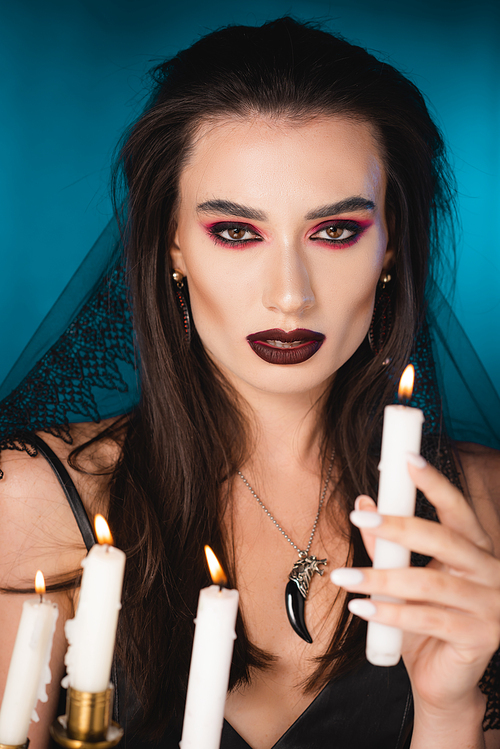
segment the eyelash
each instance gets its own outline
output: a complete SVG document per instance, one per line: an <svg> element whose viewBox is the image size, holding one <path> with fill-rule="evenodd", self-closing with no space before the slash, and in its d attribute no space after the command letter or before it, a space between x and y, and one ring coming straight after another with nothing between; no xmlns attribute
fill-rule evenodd
<svg viewBox="0 0 500 749"><path fill-rule="evenodd" d="M359 222L347 219L326 222L322 225L315 228L313 232L309 237L310 241L320 242L339 247L348 247L355 243L364 232L367 227ZM258 233L253 226L244 223L236 222L220 222L208 227L208 231L212 239L218 244L224 246L239 247L256 242L262 242L263 238ZM322 237L315 237L315 235L330 228L346 230L352 232L350 236L343 239L337 239ZM238 230L248 232L254 235L251 239L233 240L222 237L221 233L229 229Z"/></svg>
<svg viewBox="0 0 500 749"><path fill-rule="evenodd" d="M324 223L324 224L316 228L310 236L309 239L316 242L323 242L329 245L348 247L354 244L364 232L367 227L368 226L356 221L346 219L342 219ZM315 235L330 228L345 230L352 232L350 236L343 239L336 239L324 237L315 237Z"/></svg>
<svg viewBox="0 0 500 749"><path fill-rule="evenodd" d="M259 236L255 229L251 226L247 224L236 222L224 222L220 223L217 223L209 227L208 230L210 235L216 243L225 246L229 246L233 247L238 246L247 245L254 242L259 242L263 241L263 238ZM242 240L232 240L221 237L220 234L228 229L241 230L248 232L254 235L256 235L250 239Z"/></svg>

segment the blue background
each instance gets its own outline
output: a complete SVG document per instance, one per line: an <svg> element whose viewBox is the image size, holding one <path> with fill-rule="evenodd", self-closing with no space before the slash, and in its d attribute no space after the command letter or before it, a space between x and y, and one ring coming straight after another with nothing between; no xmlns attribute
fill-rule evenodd
<svg viewBox="0 0 500 749"><path fill-rule="evenodd" d="M196 40L199 36L228 23L258 24L287 12L302 20L315 20L366 47L405 72L425 94L449 144L458 181L462 231L459 244L460 262L454 308L500 392L500 111L499 80L500 60L500 3L451 1L415 2L405 7L394 0L352 0L345 2L260 0L240 5L224 0L210 2L155 0L64 0L2 2L0 6L0 78L2 109L0 120L0 189L2 226L0 252L0 303L1 335L0 382L111 216L108 183L112 151L124 127L134 119L144 103L146 71L157 62Z"/></svg>

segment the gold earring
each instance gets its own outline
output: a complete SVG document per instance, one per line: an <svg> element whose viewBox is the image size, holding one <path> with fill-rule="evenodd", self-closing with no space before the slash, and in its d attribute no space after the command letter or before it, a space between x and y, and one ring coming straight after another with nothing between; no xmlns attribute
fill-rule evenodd
<svg viewBox="0 0 500 749"><path fill-rule="evenodd" d="M384 288L385 288L386 284L390 282L392 278L392 277L389 273L385 273L385 274L380 280L383 286L381 287Z"/></svg>
<svg viewBox="0 0 500 749"><path fill-rule="evenodd" d="M181 288L182 288L183 284L184 276L179 270L175 269L174 269L172 273L172 278L175 283Z"/></svg>

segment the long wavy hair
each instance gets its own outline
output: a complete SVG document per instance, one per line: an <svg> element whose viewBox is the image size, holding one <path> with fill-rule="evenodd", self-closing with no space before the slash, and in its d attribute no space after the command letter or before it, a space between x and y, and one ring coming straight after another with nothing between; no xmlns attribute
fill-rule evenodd
<svg viewBox="0 0 500 749"><path fill-rule="evenodd" d="M246 438L250 416L239 398L206 353L195 328L188 347L172 286L169 250L176 226L179 177L198 129L206 121L259 115L301 122L318 115L338 115L371 124L378 142L387 175L386 213L395 255L391 293L394 324L382 351L374 357L366 341L337 373L323 411L323 456L335 445L339 480L335 493L335 513L348 513L359 492L377 496L377 458L383 407L394 399L395 381L407 362L426 314L425 289L453 203L442 138L417 87L391 66L338 36L286 17L258 27L228 27L208 35L152 71L153 93L143 114L124 136L114 179L115 203L127 256L135 328L140 355L142 392L140 405L127 421L121 458L111 478L109 517L117 543L127 554L128 561L117 646L127 676L140 699L142 722L151 737L158 737L172 721L182 720L198 593L209 582L202 551L205 542L212 546L229 572L230 585L236 586L231 539L224 537L221 522L233 476L251 450ZM362 656L363 624L351 619L343 601L343 611L328 648L304 688L313 690L356 666ZM265 668L273 657L251 645L240 615L229 687L250 679L253 669ZM350 556L355 565L368 563L359 533L352 532ZM333 523L333 500L328 504Z"/></svg>

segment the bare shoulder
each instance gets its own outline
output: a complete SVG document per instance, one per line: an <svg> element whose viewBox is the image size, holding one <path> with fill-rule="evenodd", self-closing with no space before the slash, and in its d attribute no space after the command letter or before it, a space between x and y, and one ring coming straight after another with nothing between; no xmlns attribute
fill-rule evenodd
<svg viewBox="0 0 500 749"><path fill-rule="evenodd" d="M63 463L71 477L83 501L88 513L93 515L97 512L106 513L107 505L107 492L109 479L119 459L124 435L124 427L113 431L113 427L119 423L123 425L123 419L107 419L96 424L92 422L87 423L71 424L70 431L72 442L68 443L48 433L39 434L42 438L52 449Z"/></svg>
<svg viewBox="0 0 500 749"><path fill-rule="evenodd" d="M0 526L0 586L25 587L32 583L37 569L42 569L46 578L57 580L79 569L81 560L85 556L86 550L71 508L54 472L46 460L40 454L33 458L25 452L4 449L1 454L1 463L4 476L0 483L0 508L2 519ZM69 456L74 448L90 439L98 433L96 425L73 425L73 445L68 445L60 439L44 433L42 437L65 465L80 495L89 516L106 510L109 472L114 459L111 443L97 444L81 454L82 466L76 469L69 463Z"/></svg>
<svg viewBox="0 0 500 749"><path fill-rule="evenodd" d="M465 479L473 501L483 497L500 505L500 451L474 443L459 443L457 445Z"/></svg>
<svg viewBox="0 0 500 749"><path fill-rule="evenodd" d="M472 503L484 528L488 531L494 542L496 555L500 558L500 451L474 443L458 443L458 449L464 481Z"/></svg>

